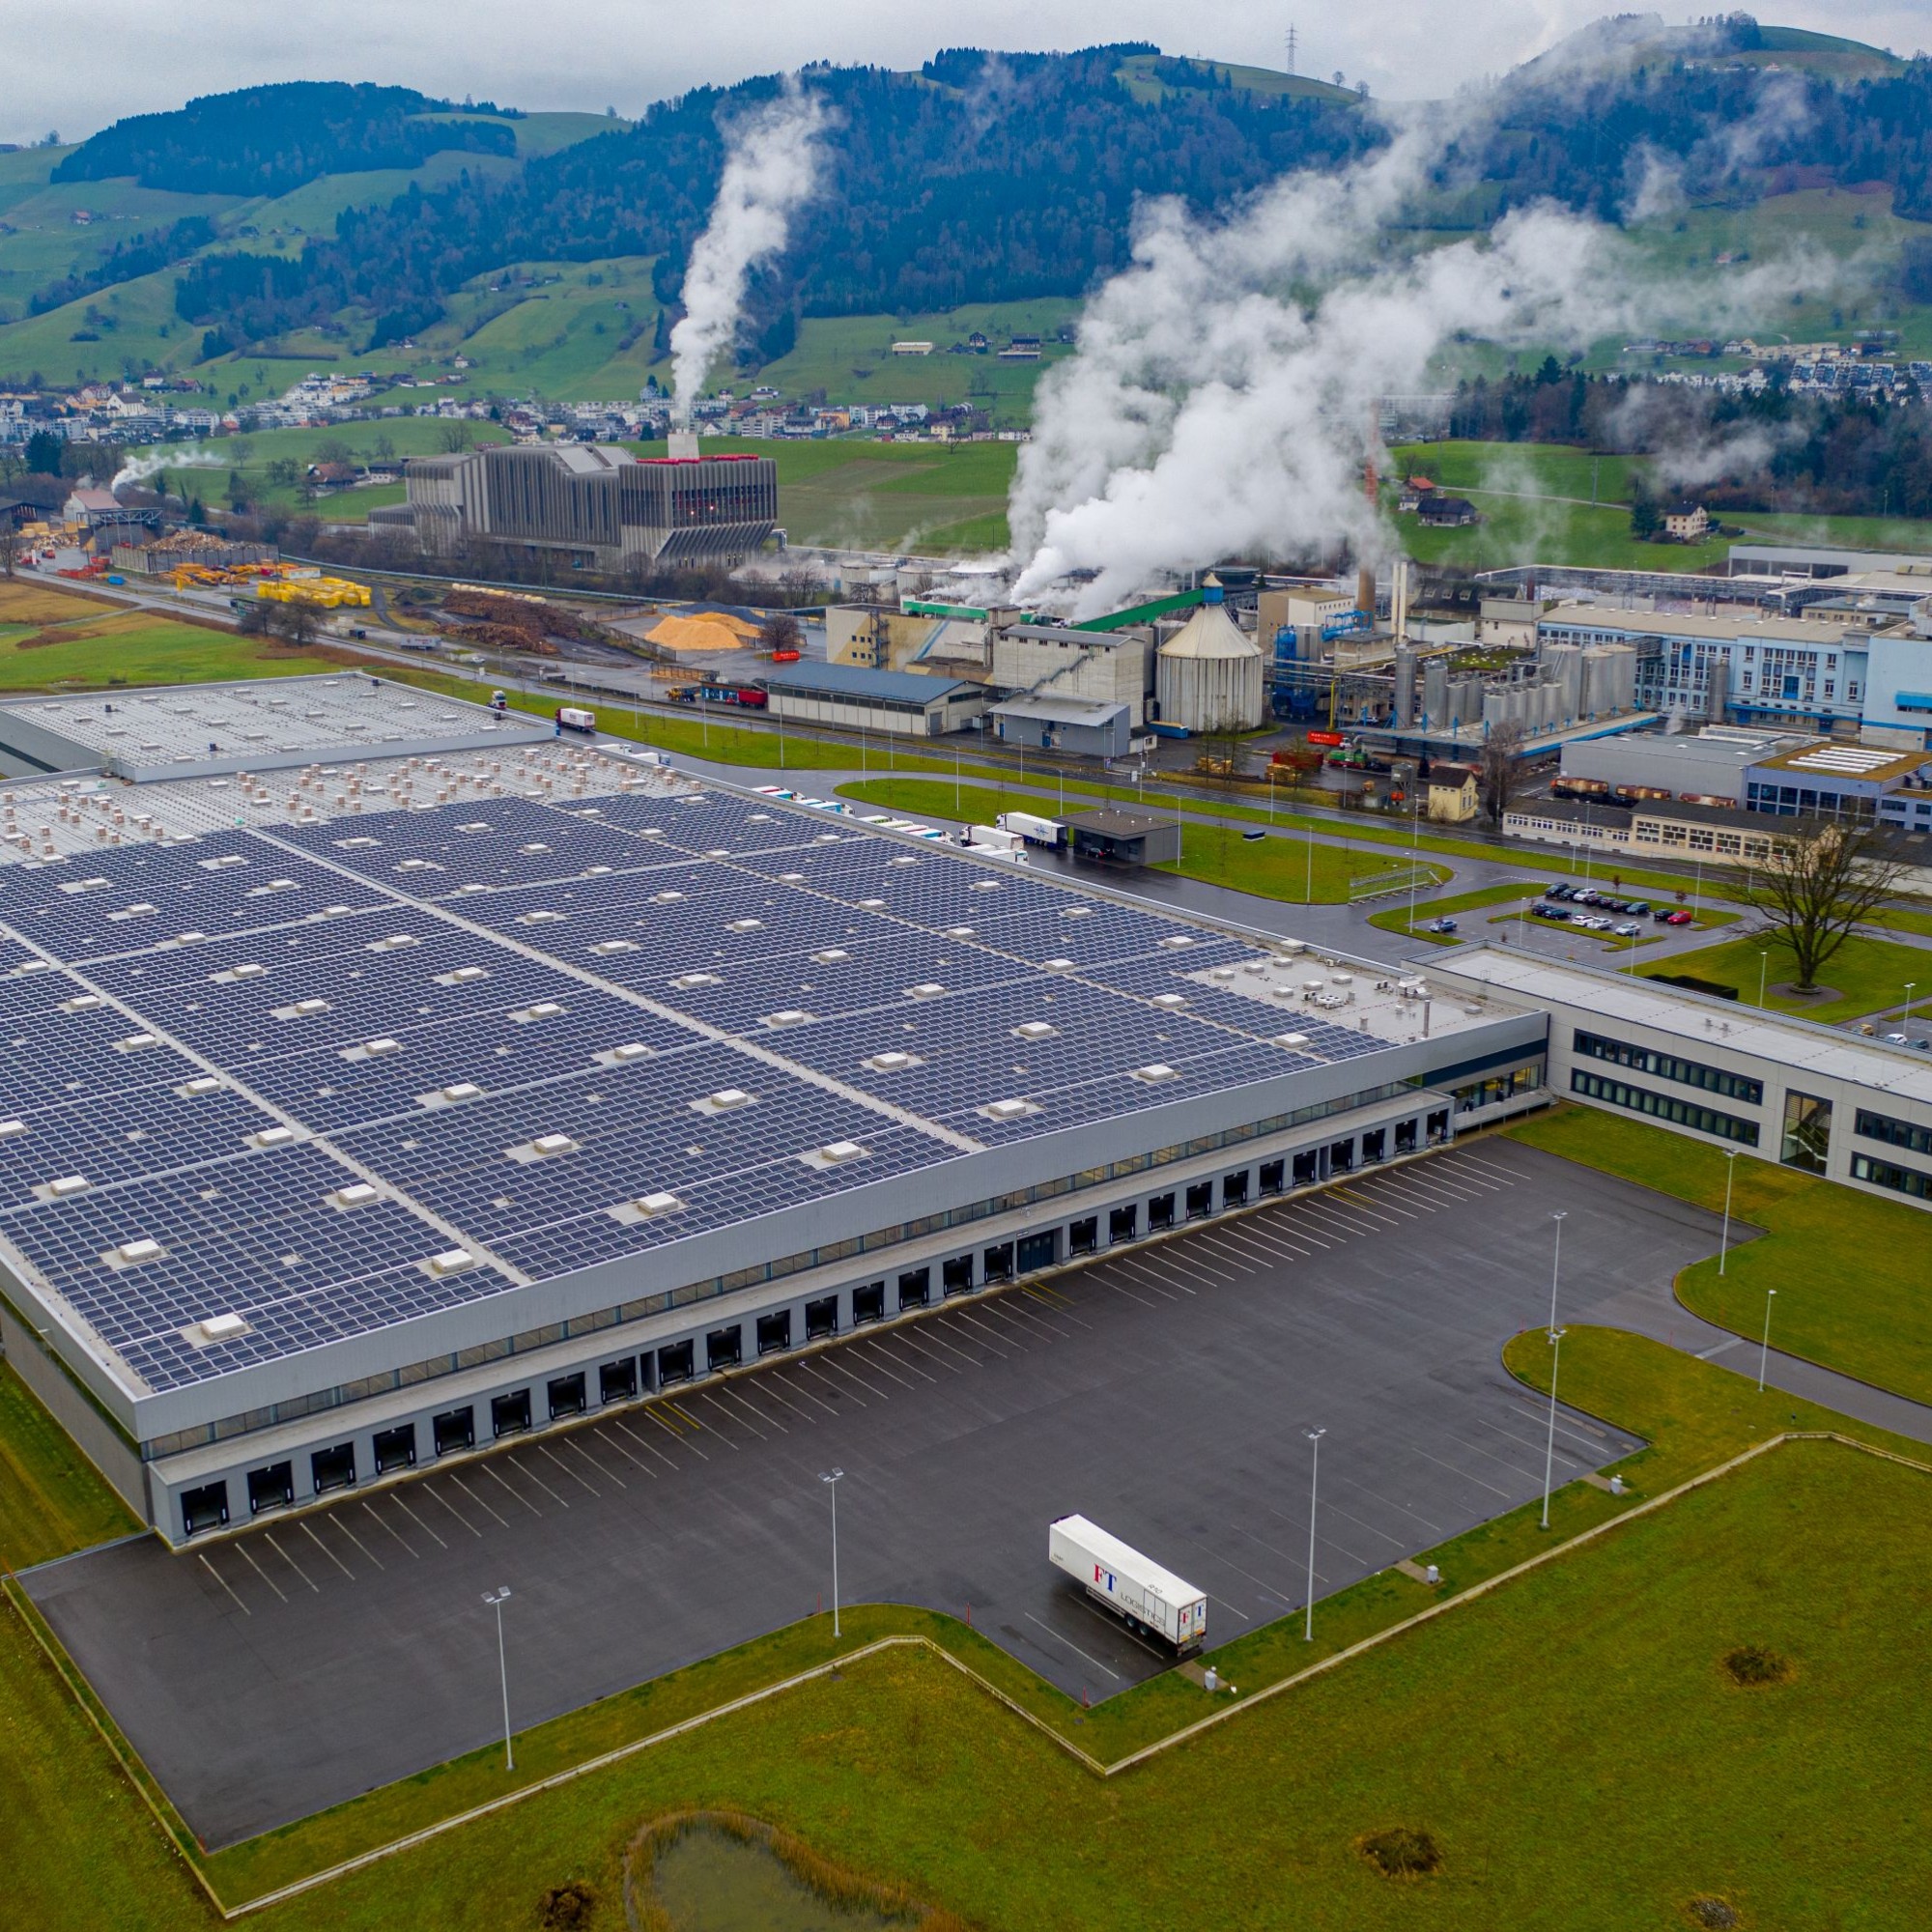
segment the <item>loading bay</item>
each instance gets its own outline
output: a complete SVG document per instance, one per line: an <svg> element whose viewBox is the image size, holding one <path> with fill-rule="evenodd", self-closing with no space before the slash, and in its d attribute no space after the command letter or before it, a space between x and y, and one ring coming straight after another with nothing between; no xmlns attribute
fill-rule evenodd
<svg viewBox="0 0 1932 1932"><path fill-rule="evenodd" d="M1674 1271L1717 1244L1716 1221L1698 1210L1505 1140L1486 1138L987 1300L975 1300L639 1408L176 1555L145 1537L41 1568L24 1582L187 1822L212 1848L236 1841L487 1743L500 1725L495 1624L480 1595L502 1584L512 1717L519 1729L791 1622L830 1604L829 1471L837 1467L842 1600L909 1602L961 1615L1054 1683L1098 1701L1167 1665L1046 1565L1046 1523L1083 1512L1208 1592L1210 1642L1224 1642L1305 1602L1311 1428L1321 1428L1317 1599L1541 1493L1548 1410L1499 1368L1501 1342L1548 1316L1553 1210L1564 1210L1561 1319L1662 1328ZM1554 1434L1558 1484L1629 1453L1635 1439L1565 1410Z"/></svg>

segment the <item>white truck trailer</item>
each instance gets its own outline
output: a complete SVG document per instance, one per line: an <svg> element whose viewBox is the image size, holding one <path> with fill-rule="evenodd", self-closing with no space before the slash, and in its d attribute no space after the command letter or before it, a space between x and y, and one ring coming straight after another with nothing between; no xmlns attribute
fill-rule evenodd
<svg viewBox="0 0 1932 1932"><path fill-rule="evenodd" d="M1028 843L1054 849L1062 848L1067 841L1067 828L1060 821L1020 811L1006 811L997 814L997 825L1002 829L1016 834Z"/></svg>
<svg viewBox="0 0 1932 1932"><path fill-rule="evenodd" d="M964 841L968 848L980 855L1001 858L1024 865L1026 861L1023 838L1016 833L996 826L975 825L968 829Z"/></svg>
<svg viewBox="0 0 1932 1932"><path fill-rule="evenodd" d="M1206 1641L1207 1599L1198 1589L1079 1515L1070 1515L1049 1524L1049 1561L1082 1584L1091 1596L1123 1618L1130 1630L1160 1637L1179 1652L1198 1648Z"/></svg>

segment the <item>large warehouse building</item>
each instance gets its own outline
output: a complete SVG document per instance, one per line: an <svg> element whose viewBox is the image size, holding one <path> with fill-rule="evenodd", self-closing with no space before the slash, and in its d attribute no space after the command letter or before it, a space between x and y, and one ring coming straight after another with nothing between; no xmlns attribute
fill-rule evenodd
<svg viewBox="0 0 1932 1932"><path fill-rule="evenodd" d="M371 511L371 526L409 526L428 554L456 555L478 541L563 557L575 568L616 574L636 562L670 566L737 562L757 552L772 533L778 516L777 467L774 459L736 454L637 459L620 446L547 442L539 445L497 445L458 454L413 459L407 465L407 503Z"/></svg>

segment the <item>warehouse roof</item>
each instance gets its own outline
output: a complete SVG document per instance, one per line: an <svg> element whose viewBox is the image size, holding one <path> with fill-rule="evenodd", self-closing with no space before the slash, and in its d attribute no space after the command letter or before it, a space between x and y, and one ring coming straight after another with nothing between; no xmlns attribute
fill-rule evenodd
<svg viewBox="0 0 1932 1932"><path fill-rule="evenodd" d="M1126 703L1098 699L1041 695L1011 698L990 707L991 715L1030 718L1043 722L1088 726L1103 725L1128 711Z"/></svg>
<svg viewBox="0 0 1932 1932"><path fill-rule="evenodd" d="M954 693L978 694L982 688L970 682L913 672L882 670L832 663L804 663L773 669L763 680L770 691L858 700L871 699L895 704L928 704L948 699Z"/></svg>

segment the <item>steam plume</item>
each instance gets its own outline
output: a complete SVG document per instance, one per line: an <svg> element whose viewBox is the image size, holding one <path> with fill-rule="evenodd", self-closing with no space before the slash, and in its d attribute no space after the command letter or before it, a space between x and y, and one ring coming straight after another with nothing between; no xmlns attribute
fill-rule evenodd
<svg viewBox="0 0 1932 1932"><path fill-rule="evenodd" d="M795 76L786 76L783 93L731 128L727 157L710 218L693 251L681 292L685 314L671 331L674 418L686 425L712 362L729 346L738 326L749 273L784 247L791 214L814 190L823 157L817 141L830 117L821 96L804 91Z"/></svg>
<svg viewBox="0 0 1932 1932"><path fill-rule="evenodd" d="M1129 266L1089 299L1074 356L1046 374L1037 393L1034 440L1023 447L1009 505L1017 601L1069 606L1078 616L1111 608L1163 571L1195 570L1236 554L1276 557L1330 551L1340 542L1370 557L1385 547L1378 517L1361 492L1361 465L1378 397L1425 388L1432 356L1462 334L1508 346L1565 349L1646 322L1670 291L1647 281L1616 232L1548 207L1511 213L1489 235L1400 259L1378 255L1390 223L1442 152L1443 129L1421 120L1400 131L1384 150L1339 173L1288 176L1221 220L1201 221L1173 200L1144 208ZM1763 294L1756 272L1697 296L1706 322Z"/></svg>
<svg viewBox="0 0 1932 1932"><path fill-rule="evenodd" d="M180 446L159 446L132 455L114 475L109 485L110 492L117 492L124 487L144 483L151 478L175 469L220 469L226 460L217 453L194 444Z"/></svg>

